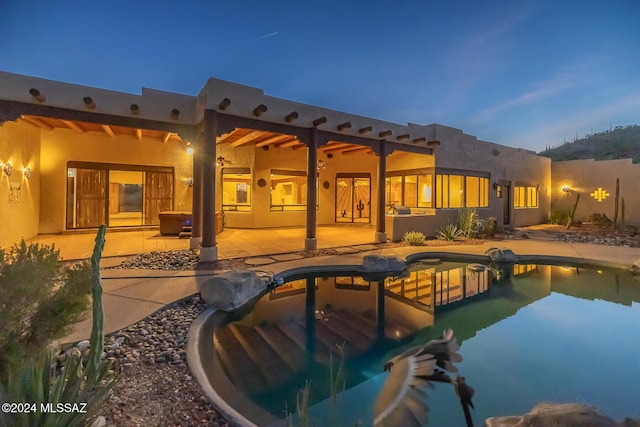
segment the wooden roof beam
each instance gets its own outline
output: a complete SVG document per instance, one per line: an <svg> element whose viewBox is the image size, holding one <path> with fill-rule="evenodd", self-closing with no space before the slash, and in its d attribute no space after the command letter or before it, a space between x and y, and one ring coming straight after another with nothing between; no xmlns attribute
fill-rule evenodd
<svg viewBox="0 0 640 427"><path fill-rule="evenodd" d="M85 134L86 132L85 130L81 128L78 124L72 121L66 120L62 120L62 121L68 128L72 129L78 133L81 134Z"/></svg>
<svg viewBox="0 0 640 427"><path fill-rule="evenodd" d="M290 141L277 144L276 145L277 148L286 148L291 147L300 143L301 143L299 140L295 139Z"/></svg>
<svg viewBox="0 0 640 427"><path fill-rule="evenodd" d="M135 135L138 140L142 140L142 129L135 129Z"/></svg>
<svg viewBox="0 0 640 427"><path fill-rule="evenodd" d="M266 133L263 131L253 131L248 134L236 140L231 143L231 146L235 148L245 144L253 141L257 138L264 135Z"/></svg>
<svg viewBox="0 0 640 427"><path fill-rule="evenodd" d="M289 135L275 135L272 137L267 139L260 142L256 144L256 147L261 147L276 143L288 141L295 137L293 137Z"/></svg>
<svg viewBox="0 0 640 427"><path fill-rule="evenodd" d="M323 150L324 154L329 153L336 152L355 147L357 147L356 145L352 144L344 144L344 145L332 147L328 149Z"/></svg>
<svg viewBox="0 0 640 427"><path fill-rule="evenodd" d="M115 138L115 134L112 128L108 125L101 125L101 127L105 133L109 135L109 137L114 138Z"/></svg>
<svg viewBox="0 0 640 427"><path fill-rule="evenodd" d="M341 154L346 155L356 154L360 154L360 152L367 150L371 150L371 147L363 146L365 147L360 147L341 151Z"/></svg>
<svg viewBox="0 0 640 427"><path fill-rule="evenodd" d="M168 141L172 134L171 132L165 132L161 138L163 143L169 142Z"/></svg>
<svg viewBox="0 0 640 427"><path fill-rule="evenodd" d="M50 131L54 130L54 127L51 126L40 119L37 118L32 116L24 116L24 115L20 117L27 122L35 126L45 130Z"/></svg>

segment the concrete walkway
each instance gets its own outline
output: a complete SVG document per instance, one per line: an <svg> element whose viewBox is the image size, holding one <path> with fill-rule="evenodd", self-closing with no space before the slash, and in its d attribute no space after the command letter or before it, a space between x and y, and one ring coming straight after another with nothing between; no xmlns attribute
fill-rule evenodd
<svg viewBox="0 0 640 427"><path fill-rule="evenodd" d="M206 279L217 272L211 271L161 271L118 269L114 270L102 270L103 301L105 334L128 326L142 319L170 303L193 294L197 292L198 282ZM640 248L630 248L526 239L522 240L488 241L478 245L469 245L400 247L304 259L280 262L257 268L270 271L275 273L302 266L315 265L336 265L361 264L362 255L370 254L395 255L402 259L411 254L422 252L443 252L465 254L483 254L491 247L504 247L509 248L519 255L532 255L565 257L627 269L640 258ZM60 342L70 342L88 338L91 330L91 316L75 325L72 332ZM246 250L250 251L252 246L248 245Z"/></svg>

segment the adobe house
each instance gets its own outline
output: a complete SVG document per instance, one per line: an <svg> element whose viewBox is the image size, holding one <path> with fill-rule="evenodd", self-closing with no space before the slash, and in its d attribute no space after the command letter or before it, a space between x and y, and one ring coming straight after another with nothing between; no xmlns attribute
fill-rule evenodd
<svg viewBox="0 0 640 427"><path fill-rule="evenodd" d="M431 237L443 225L456 222L459 207L477 207L481 217L495 216L502 228L546 222L549 213L551 190L551 160L526 150L485 142L454 128L438 125L397 124L267 96L260 89L210 78L196 97L143 88L140 95L136 95L0 72L0 224L0 248L41 233L58 233L94 228L105 222L111 227L158 227L161 213L179 211L192 216L191 248L200 248L203 261L217 259L216 236L216 212L224 212L226 227L250 228L306 226L305 249L317 248L316 226L342 224L371 226L375 241L399 240L405 231L418 230Z"/></svg>

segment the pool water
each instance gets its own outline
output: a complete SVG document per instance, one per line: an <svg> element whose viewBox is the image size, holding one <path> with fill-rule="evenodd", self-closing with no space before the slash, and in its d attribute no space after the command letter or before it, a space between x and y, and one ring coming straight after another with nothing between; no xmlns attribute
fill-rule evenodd
<svg viewBox="0 0 640 427"><path fill-rule="evenodd" d="M295 406L296 392L311 380L311 413L316 425L328 425L329 364L333 362L334 374L340 363L344 366L345 390L339 394L336 410L340 425L352 425L358 421L371 426L373 404L386 376L382 367L390 358L408 348L438 337L445 328L453 328L464 360L458 366L460 373L475 390L473 416L475 425L482 425L487 417L526 413L539 402L579 402L594 405L616 420L626 417L640 418L640 283L629 272L543 265L519 265L503 271L471 271L465 263L431 262L413 265L407 277L370 282L358 276L310 277L289 282L262 298L246 317L216 331L215 340L216 352L229 378L251 401L277 416L282 416L286 405L291 411ZM437 383L429 395L429 426L464 426L463 415L452 387Z"/></svg>

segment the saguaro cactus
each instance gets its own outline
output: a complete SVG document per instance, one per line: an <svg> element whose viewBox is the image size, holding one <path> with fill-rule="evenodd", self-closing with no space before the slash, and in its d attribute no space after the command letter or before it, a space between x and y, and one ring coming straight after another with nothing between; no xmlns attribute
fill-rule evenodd
<svg viewBox="0 0 640 427"><path fill-rule="evenodd" d="M621 226L624 227L625 225L625 200L623 196L621 199Z"/></svg>
<svg viewBox="0 0 640 427"><path fill-rule="evenodd" d="M615 193L614 210L613 220L612 227L613 230L617 229L617 222L619 207L619 178L616 178L616 189Z"/></svg>

